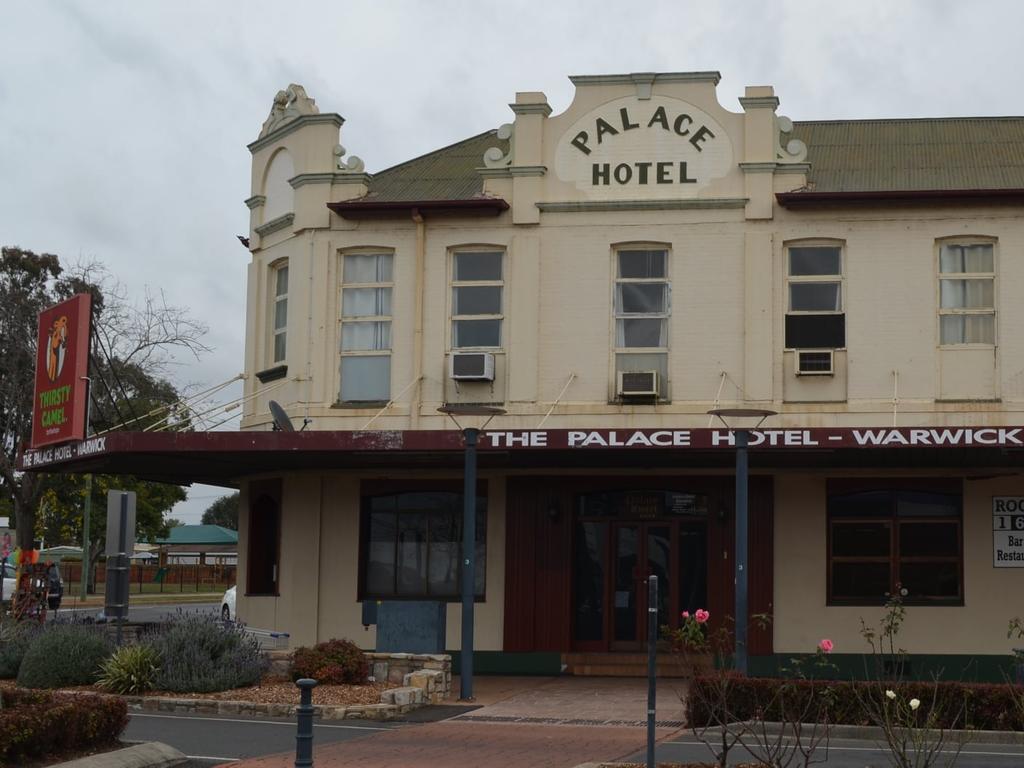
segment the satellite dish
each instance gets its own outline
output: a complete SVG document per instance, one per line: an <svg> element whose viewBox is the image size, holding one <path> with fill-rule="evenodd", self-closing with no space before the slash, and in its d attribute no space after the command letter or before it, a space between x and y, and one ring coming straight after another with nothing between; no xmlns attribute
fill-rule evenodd
<svg viewBox="0 0 1024 768"><path fill-rule="evenodd" d="M291 420L281 405L276 400L269 400L269 407L273 420L273 431L277 431L294 432L295 430Z"/></svg>

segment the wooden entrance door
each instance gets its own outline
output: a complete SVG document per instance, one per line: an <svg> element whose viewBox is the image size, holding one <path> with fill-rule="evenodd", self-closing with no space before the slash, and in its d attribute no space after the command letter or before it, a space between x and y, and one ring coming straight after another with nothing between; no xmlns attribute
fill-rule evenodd
<svg viewBox="0 0 1024 768"><path fill-rule="evenodd" d="M609 646L611 650L629 651L642 649L647 641L648 577L657 574L659 582L658 611L658 626L668 623L670 606L674 603L673 572L675 565L672 542L672 523L617 522L612 524L611 546L612 550L612 597L610 604Z"/></svg>

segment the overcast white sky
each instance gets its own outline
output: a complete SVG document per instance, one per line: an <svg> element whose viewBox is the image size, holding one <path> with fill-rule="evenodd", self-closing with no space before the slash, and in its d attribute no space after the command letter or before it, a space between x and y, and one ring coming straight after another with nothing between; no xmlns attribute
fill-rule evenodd
<svg viewBox="0 0 1024 768"><path fill-rule="evenodd" d="M242 370L246 252L235 239L248 225L249 157L245 145L256 137L276 92L291 82L301 83L323 111L343 114L342 143L373 172L512 120L508 106L517 90L542 90L557 113L572 99L568 75L640 71L720 70L719 100L733 111L745 85L774 84L782 113L800 121L810 119L1022 114L1024 3L935 0L669 2L522 1L332 2L137 2L30 2L5 4L0 29L0 243L57 253L64 259L93 258L103 261L138 296L147 287L164 290L170 302L187 306L210 325L213 354L174 370L176 382L215 384ZM197 485L173 515L194 523L219 490Z"/></svg>

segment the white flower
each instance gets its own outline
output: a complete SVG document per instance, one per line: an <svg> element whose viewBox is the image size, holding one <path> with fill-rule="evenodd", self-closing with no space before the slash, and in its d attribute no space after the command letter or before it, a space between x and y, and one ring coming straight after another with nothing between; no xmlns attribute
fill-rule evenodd
<svg viewBox="0 0 1024 768"><path fill-rule="evenodd" d="M917 710L921 703L919 699L914 698L910 700L909 705L912 710Z"/></svg>
<svg viewBox="0 0 1024 768"><path fill-rule="evenodd" d="M888 699L893 700L896 698L896 693L892 690L886 690L885 694Z"/></svg>

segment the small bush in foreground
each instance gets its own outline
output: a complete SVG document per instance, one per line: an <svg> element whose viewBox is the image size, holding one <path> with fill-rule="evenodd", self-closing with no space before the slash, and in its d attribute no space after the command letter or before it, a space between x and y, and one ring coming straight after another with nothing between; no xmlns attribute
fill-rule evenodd
<svg viewBox="0 0 1024 768"><path fill-rule="evenodd" d="M1024 725L1013 702L1014 686L1005 684L982 684L951 682L902 682L889 684L900 698L906 700L935 701L936 727L948 728L952 727L987 730L1022 730ZM786 682L790 706L799 707L803 697L818 695L824 686L832 691L827 709L828 721L834 724L874 725L871 715L862 704L863 698L879 690L879 684L871 682L794 680ZM727 688L727 710L738 720L747 720L759 714L766 720L778 720L781 714L774 710L779 698L775 693L783 681L769 678L746 678L730 677ZM712 714L702 702L714 700L710 693L701 691L716 683L711 677L696 677L692 683L688 703L690 723L704 725L713 722Z"/></svg>
<svg viewBox="0 0 1024 768"><path fill-rule="evenodd" d="M156 687L161 690L176 692L213 692L254 685L259 682L268 664L257 639L247 634L237 625L221 622L218 617L196 614L180 614L147 639L147 643L160 655L160 667L155 679Z"/></svg>
<svg viewBox="0 0 1024 768"><path fill-rule="evenodd" d="M296 650L292 658L292 676L294 680L305 678L315 679L322 684L366 684L369 672L369 664L365 655L352 641L345 639L333 639L310 647L303 647Z"/></svg>
<svg viewBox="0 0 1024 768"><path fill-rule="evenodd" d="M28 649L33 637L40 631L39 625L31 622L18 622L11 620L4 620L0 625L0 678L7 679L17 677L24 656Z"/></svg>
<svg viewBox="0 0 1024 768"><path fill-rule="evenodd" d="M45 626L31 641L22 661L17 677L18 685L29 688L54 688L95 683L98 676L101 664L112 652L113 646L103 629L91 625L76 623L54 623Z"/></svg>
<svg viewBox="0 0 1024 768"><path fill-rule="evenodd" d="M12 689L3 691L2 696L3 707L0 711L0 766L15 766L50 755L63 755L115 745L128 720L126 703L117 698L87 695L70 695Z"/></svg>
<svg viewBox="0 0 1024 768"><path fill-rule="evenodd" d="M120 648L102 664L98 685L107 690L121 694L139 694L154 689L159 668L160 657L158 652L150 645L140 644Z"/></svg>

